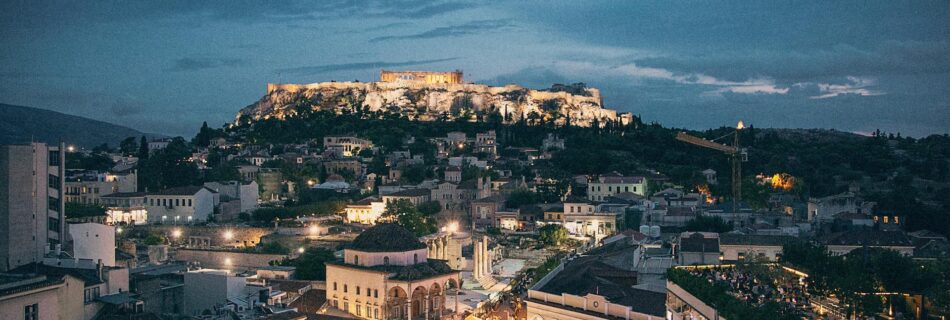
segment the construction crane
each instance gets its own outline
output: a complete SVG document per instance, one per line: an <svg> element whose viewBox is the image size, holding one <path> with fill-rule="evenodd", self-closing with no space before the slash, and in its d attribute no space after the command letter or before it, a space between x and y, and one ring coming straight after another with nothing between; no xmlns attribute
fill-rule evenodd
<svg viewBox="0 0 950 320"><path fill-rule="evenodd" d="M739 133L744 127L743 121L739 121L736 127L736 130L718 138L712 140L708 140L681 132L677 133L676 139L691 144L723 152L730 156L732 164L732 196L733 212L738 212L738 202L741 201L741 163L748 161L748 154L745 148L740 148L739 137ZM732 136L733 142L731 146L717 142L716 141L730 136Z"/></svg>

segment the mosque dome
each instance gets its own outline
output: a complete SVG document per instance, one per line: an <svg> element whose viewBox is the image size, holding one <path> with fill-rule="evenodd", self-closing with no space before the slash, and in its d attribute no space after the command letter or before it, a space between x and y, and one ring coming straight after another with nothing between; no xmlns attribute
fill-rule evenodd
<svg viewBox="0 0 950 320"><path fill-rule="evenodd" d="M425 244L419 241L415 235L404 227L391 223L383 223L370 228L366 230L356 237L350 248L354 250L369 252L403 252L427 248Z"/></svg>

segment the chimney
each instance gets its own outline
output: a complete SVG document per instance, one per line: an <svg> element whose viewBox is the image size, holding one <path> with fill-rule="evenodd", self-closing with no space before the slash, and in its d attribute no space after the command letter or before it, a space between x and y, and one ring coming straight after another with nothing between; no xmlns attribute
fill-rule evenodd
<svg viewBox="0 0 950 320"><path fill-rule="evenodd" d="M97 273L99 280L100 281L104 281L103 274L103 266L102 259L98 259L97 262L96 269L97 267Z"/></svg>
<svg viewBox="0 0 950 320"><path fill-rule="evenodd" d="M61 254L62 248L62 244L56 244L55 247L55 254L58 258Z"/></svg>

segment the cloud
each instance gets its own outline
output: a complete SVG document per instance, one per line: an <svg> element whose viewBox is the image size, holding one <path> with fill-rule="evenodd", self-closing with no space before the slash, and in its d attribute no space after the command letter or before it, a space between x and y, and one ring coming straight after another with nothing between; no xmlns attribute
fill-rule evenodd
<svg viewBox="0 0 950 320"><path fill-rule="evenodd" d="M515 25L508 20L504 19L497 19L495 20L483 20L471 21L463 24L457 25L440 27L432 29L419 33L407 35L395 36L382 36L373 38L368 41L372 42L376 42L394 40L421 39L426 39L446 37L452 37L496 31L510 28Z"/></svg>
<svg viewBox="0 0 950 320"><path fill-rule="evenodd" d="M193 71L216 68L223 67L231 67L244 64L244 61L240 59L216 58L181 58L174 60L174 65L166 69L166 71L174 72Z"/></svg>
<svg viewBox="0 0 950 320"><path fill-rule="evenodd" d="M704 93L705 96L718 96L726 92L742 94L785 94L789 93L789 88L777 85L771 78L757 78L740 81L730 81L700 73L683 73L661 68L639 66L633 62L616 66L606 66L585 62L567 62L566 65L575 72L581 73L586 72L593 72L597 74L610 74L624 76L635 79L646 80L657 80L670 81L680 84L713 87L713 89Z"/></svg>
<svg viewBox="0 0 950 320"><path fill-rule="evenodd" d="M382 62L384 61L332 64L276 69L275 73L282 73L300 75L304 75L319 74L328 72L339 71L387 68L410 66L429 64L457 60L457 57L450 58L423 60L414 60L395 62Z"/></svg>
<svg viewBox="0 0 950 320"><path fill-rule="evenodd" d="M841 84L819 83L815 84L820 92L821 94L809 97L812 99L824 99L836 97L843 95L872 96L884 95L884 92L867 88L876 85L876 80L869 78L863 78L851 76L847 77L848 83Z"/></svg>

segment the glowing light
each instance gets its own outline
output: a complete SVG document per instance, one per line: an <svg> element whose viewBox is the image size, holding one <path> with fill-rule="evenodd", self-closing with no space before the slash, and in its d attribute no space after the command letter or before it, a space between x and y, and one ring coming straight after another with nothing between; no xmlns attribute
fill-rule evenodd
<svg viewBox="0 0 950 320"><path fill-rule="evenodd" d="M309 233L314 236L319 235L319 227L316 225L311 225L309 228Z"/></svg>
<svg viewBox="0 0 950 320"><path fill-rule="evenodd" d="M305 252L305 248L303 247L298 248L298 253L302 253L301 254Z"/></svg>
<svg viewBox="0 0 950 320"><path fill-rule="evenodd" d="M172 237L177 238L178 238L182 236L182 230L180 229L174 229L172 232Z"/></svg>
<svg viewBox="0 0 950 320"><path fill-rule="evenodd" d="M223 237L227 240L232 240L234 236L233 231L232 231L229 230L224 232Z"/></svg>
<svg viewBox="0 0 950 320"><path fill-rule="evenodd" d="M312 186L316 184L316 181L312 179L311 179L307 181L307 184L310 186Z"/></svg>
<svg viewBox="0 0 950 320"><path fill-rule="evenodd" d="M70 152L74 152L75 150L75 146L71 145L67 147L67 151Z"/></svg>
<svg viewBox="0 0 950 320"><path fill-rule="evenodd" d="M121 227L117 227L116 229L116 233L121 234L123 232L123 228Z"/></svg>
<svg viewBox="0 0 950 320"><path fill-rule="evenodd" d="M743 121L740 120L737 124L736 128L740 130L743 129L744 129L745 125L744 125Z"/></svg>
<svg viewBox="0 0 950 320"><path fill-rule="evenodd" d="M224 260L224 264L230 266L232 263L232 259L230 258L225 258Z"/></svg>
<svg viewBox="0 0 950 320"><path fill-rule="evenodd" d="M451 222L447 225L446 229L448 232L453 233L457 232L459 228L459 226L457 222Z"/></svg>

